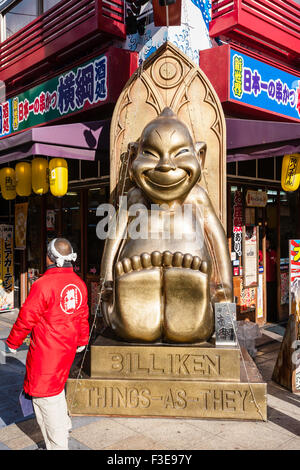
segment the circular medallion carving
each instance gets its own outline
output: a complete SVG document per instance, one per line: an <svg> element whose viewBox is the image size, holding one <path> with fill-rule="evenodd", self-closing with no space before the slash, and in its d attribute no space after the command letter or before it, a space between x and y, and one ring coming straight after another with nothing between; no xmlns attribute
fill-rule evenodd
<svg viewBox="0 0 300 470"><path fill-rule="evenodd" d="M183 69L182 65L179 60L173 57L169 56L163 56L154 63L151 72L152 78L155 83L159 86L163 88L171 88L179 84L179 83L183 78Z"/></svg>

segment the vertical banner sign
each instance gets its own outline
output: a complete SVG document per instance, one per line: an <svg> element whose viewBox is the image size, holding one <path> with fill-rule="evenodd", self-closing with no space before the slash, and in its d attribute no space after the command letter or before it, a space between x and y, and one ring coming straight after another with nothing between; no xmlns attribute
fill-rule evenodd
<svg viewBox="0 0 300 470"><path fill-rule="evenodd" d="M257 296L257 319L263 318L263 273L259 273L258 276Z"/></svg>
<svg viewBox="0 0 300 470"><path fill-rule="evenodd" d="M4 300L4 295L5 293L3 287L3 233L2 235L3 229L1 224L0 226L0 312L2 309L2 304Z"/></svg>
<svg viewBox="0 0 300 470"><path fill-rule="evenodd" d="M18 249L25 249L26 247L26 239L27 223L28 203L26 202L27 203L15 204L15 247Z"/></svg>
<svg viewBox="0 0 300 470"><path fill-rule="evenodd" d="M289 289L290 294L289 311L290 314L297 314L298 322L300 318L300 239L294 239L290 240L289 247Z"/></svg>
<svg viewBox="0 0 300 470"><path fill-rule="evenodd" d="M13 269L14 265L13 256L13 226L7 225L1 225L0 228L1 232L2 248L2 254L1 256L2 266L1 270L2 274L2 285L0 289L0 311L3 310L14 309L14 274Z"/></svg>
<svg viewBox="0 0 300 470"><path fill-rule="evenodd" d="M289 286L290 292L289 313L295 315L296 325L298 325L298 334L299 334L300 318L300 239L294 239L289 241ZM299 337L298 335L298 339L293 346L294 346L294 351L292 356L293 362L295 366L295 371L294 384L296 391L300 391L300 360Z"/></svg>
<svg viewBox="0 0 300 470"><path fill-rule="evenodd" d="M233 217L233 249L236 254L240 257L242 256L242 238L243 212L242 195L241 191L237 190L234 194Z"/></svg>
<svg viewBox="0 0 300 470"><path fill-rule="evenodd" d="M246 226L244 230L244 250L243 248L244 261L243 265L244 287L256 287L258 282L258 250L257 239L258 241L257 232L257 226Z"/></svg>

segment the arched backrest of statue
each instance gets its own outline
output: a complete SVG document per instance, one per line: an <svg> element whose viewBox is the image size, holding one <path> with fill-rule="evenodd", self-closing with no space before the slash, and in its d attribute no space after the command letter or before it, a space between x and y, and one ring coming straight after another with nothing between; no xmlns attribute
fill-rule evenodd
<svg viewBox="0 0 300 470"><path fill-rule="evenodd" d="M225 118L219 98L205 74L190 59L171 43L166 42L139 67L126 84L116 104L111 122L110 143L110 166L111 202L117 205L120 195L125 194L131 185L128 175L128 143L137 141L146 125L158 116L166 106L171 108L188 127L195 142L200 141L205 141L207 145L207 151L204 167L200 184L207 190L215 210L224 227L226 226L226 137Z"/></svg>

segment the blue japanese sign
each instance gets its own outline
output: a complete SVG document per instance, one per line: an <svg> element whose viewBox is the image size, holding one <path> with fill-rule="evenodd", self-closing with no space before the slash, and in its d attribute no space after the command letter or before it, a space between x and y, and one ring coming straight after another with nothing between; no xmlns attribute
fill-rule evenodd
<svg viewBox="0 0 300 470"><path fill-rule="evenodd" d="M236 101L278 114L299 120L300 118L300 77L293 75L282 70L231 49L230 52L230 98Z"/></svg>

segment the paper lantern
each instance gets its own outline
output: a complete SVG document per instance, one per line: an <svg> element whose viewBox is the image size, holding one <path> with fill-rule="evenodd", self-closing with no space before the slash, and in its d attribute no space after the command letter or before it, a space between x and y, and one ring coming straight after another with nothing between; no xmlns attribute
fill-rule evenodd
<svg viewBox="0 0 300 470"><path fill-rule="evenodd" d="M0 178L1 190L3 198L7 200L12 200L16 198L16 184L15 171L14 169L9 167L4 167L6 168L1 169Z"/></svg>
<svg viewBox="0 0 300 470"><path fill-rule="evenodd" d="M49 186L49 169L47 160L41 157L37 157L32 160L32 188L34 192L39 195L42 195L48 192Z"/></svg>
<svg viewBox="0 0 300 470"><path fill-rule="evenodd" d="M32 176L31 168L31 164L27 162L21 162L16 164L15 170L16 180L16 191L17 195L22 196L28 196L31 194Z"/></svg>
<svg viewBox="0 0 300 470"><path fill-rule="evenodd" d="M299 186L300 182L300 163L299 165L300 154L292 154L290 155L285 155L282 162L281 185L284 191L289 191L289 192L297 190Z"/></svg>
<svg viewBox="0 0 300 470"><path fill-rule="evenodd" d="M50 160L49 167L49 171L50 191L54 196L61 197L65 195L68 189L68 166L66 160L62 158L55 158Z"/></svg>

